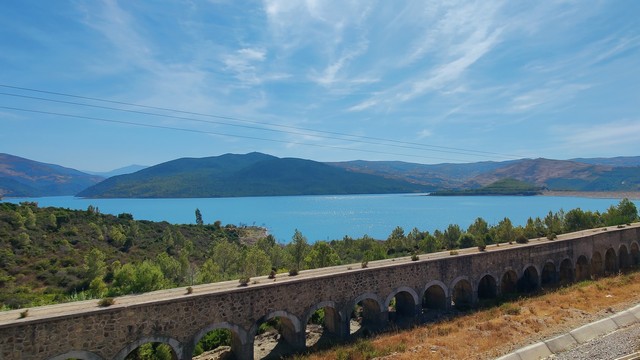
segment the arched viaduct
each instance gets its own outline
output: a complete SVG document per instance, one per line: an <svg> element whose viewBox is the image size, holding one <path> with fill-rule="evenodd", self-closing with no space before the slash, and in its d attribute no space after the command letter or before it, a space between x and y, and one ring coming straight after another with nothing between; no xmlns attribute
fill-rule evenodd
<svg viewBox="0 0 640 360"><path fill-rule="evenodd" d="M325 329L340 338L350 337L349 321L354 307L358 303L362 308L362 326L373 330L382 328L399 319L416 320L433 310L474 306L480 300L515 292L530 292L548 284L562 284L616 272L640 264L640 223L622 228L597 229L564 235L557 240L537 239L528 244L491 247L485 253L472 249L453 256L448 253L422 255L420 260L401 259L372 263L364 269L357 265L303 272L297 277L281 275L275 281L262 278L259 283L240 288L235 284L215 291L198 285L190 295L183 289L165 291L117 299L111 307L97 307L97 300L30 309L28 316L20 319L19 310L0 313L0 359L61 359L76 358L92 360L122 359L139 346L148 342L164 343L170 346L178 359L191 359L196 343L208 332L215 329L229 329L232 335L232 350L238 359L251 359L254 354L253 340L261 323L276 317L280 319L282 338L295 349L305 350L305 325L316 310L325 309Z"/></svg>

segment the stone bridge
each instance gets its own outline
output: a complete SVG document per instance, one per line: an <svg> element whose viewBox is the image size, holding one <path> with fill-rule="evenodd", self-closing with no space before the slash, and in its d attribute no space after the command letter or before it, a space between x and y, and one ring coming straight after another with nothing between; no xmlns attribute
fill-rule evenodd
<svg viewBox="0 0 640 360"><path fill-rule="evenodd" d="M542 287L555 286L614 273L640 264L640 223L617 228L595 229L560 236L557 240L535 239L526 244L490 246L483 253L475 249L466 249L453 256L449 252L424 255L417 261L406 258L369 263L367 268L355 265L304 271L293 277L283 274L273 280L263 277L245 287L239 287L237 282L231 282L194 286L191 293L182 288L117 298L113 306L98 307L97 300L32 308L26 314L20 310L0 312L0 359L46 359L57 360L73 358L93 360L122 359L141 345L149 342L168 344L177 359L190 359L197 343L207 333L216 329L227 329L231 332L233 354L240 359L254 358L254 339L261 324L273 318L279 318L281 340L298 352L306 349L305 331L310 318L319 309L324 309L324 332L340 339L347 339L351 336L350 323L355 308L360 308L361 331L377 331L393 323L422 321L434 312L476 306L478 302L511 293L533 292Z"/></svg>

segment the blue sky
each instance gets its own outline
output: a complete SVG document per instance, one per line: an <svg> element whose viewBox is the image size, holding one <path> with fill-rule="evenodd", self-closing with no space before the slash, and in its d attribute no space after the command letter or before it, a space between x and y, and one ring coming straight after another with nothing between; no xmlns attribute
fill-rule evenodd
<svg viewBox="0 0 640 360"><path fill-rule="evenodd" d="M640 155L640 34L638 1L323 1L305 0L224 1L6 0L0 15L0 152L84 170L105 171L132 164L152 165L181 157L200 157L257 151L283 157L300 157L319 161L368 160L397 160L422 163L465 162L543 157L558 159Z"/></svg>

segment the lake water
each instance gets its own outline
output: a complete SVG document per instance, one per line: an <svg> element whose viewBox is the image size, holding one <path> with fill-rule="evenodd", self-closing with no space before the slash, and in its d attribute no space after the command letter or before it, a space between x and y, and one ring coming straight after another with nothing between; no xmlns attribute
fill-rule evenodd
<svg viewBox="0 0 640 360"><path fill-rule="evenodd" d="M264 226L281 242L289 242L296 228L311 241L341 239L346 235L357 238L366 234L377 239L386 239L396 226L402 226L407 234L414 226L423 231L444 230L449 224L456 223L464 229L478 217L482 217L490 224L496 224L505 217L509 217L515 225L524 225L528 217L544 217L549 211L568 210L575 208L604 212L612 205L617 205L621 199L595 199L591 198L538 196L524 197L519 196L433 197L410 194L309 196L175 199L87 199L72 197L13 198L4 201L17 203L25 201L36 201L41 207L50 206L86 210L89 205L97 206L102 213L117 214L125 212L130 213L138 220L165 221L176 224L195 223L195 209L199 207L205 223L212 223L219 219L224 224Z"/></svg>

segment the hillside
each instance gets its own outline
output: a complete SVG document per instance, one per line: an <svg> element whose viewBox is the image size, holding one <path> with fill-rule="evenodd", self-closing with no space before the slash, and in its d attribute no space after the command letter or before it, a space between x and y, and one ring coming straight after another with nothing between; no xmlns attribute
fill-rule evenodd
<svg viewBox="0 0 640 360"><path fill-rule="evenodd" d="M640 187L640 167L614 167L602 165L592 165L580 162L543 159L524 159L487 173L482 174L475 177L466 184L471 187L485 186L501 179L511 178L553 190L586 191L638 191Z"/></svg>
<svg viewBox="0 0 640 360"><path fill-rule="evenodd" d="M127 198L215 197L246 196L320 195L328 194L399 193L429 191L430 189L421 185L374 175L354 172L314 161L290 158L280 158L259 153L251 153L245 155L227 154L215 157L199 158L184 158L156 165L131 174L112 177L79 193L80 197Z"/></svg>
<svg viewBox="0 0 640 360"><path fill-rule="evenodd" d="M541 187L532 185L523 181L508 178L506 179L502 179L483 187L475 189L439 191L433 192L429 195L436 196L486 196L490 195L529 196L538 195L542 193L543 188Z"/></svg>
<svg viewBox="0 0 640 360"><path fill-rule="evenodd" d="M440 192L449 190L456 191L478 189L504 179L513 179L551 190L588 191L640 191L640 166L634 165L640 161L640 157L619 157L621 158L579 159L574 160L525 159L500 162L482 162L463 164L445 164L427 165L396 162L355 161L329 164L346 169L395 179L408 181L436 188Z"/></svg>
<svg viewBox="0 0 640 360"><path fill-rule="evenodd" d="M464 186L465 182L478 175L506 166L509 162L483 162L460 164L447 163L430 165L424 164L409 163L397 161L359 161L337 162L328 163L328 164L355 172L359 172L391 178L444 189L456 188Z"/></svg>
<svg viewBox="0 0 640 360"><path fill-rule="evenodd" d="M7 154L0 153L0 197L4 196L21 197L56 196L73 195L82 190L103 180L103 177L86 174L76 170L56 165L38 162Z"/></svg>

